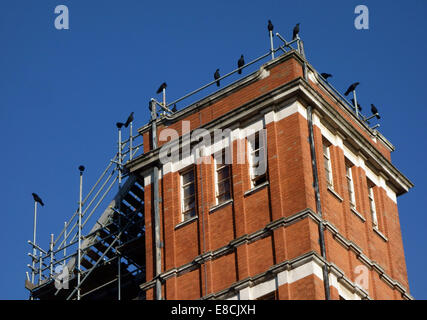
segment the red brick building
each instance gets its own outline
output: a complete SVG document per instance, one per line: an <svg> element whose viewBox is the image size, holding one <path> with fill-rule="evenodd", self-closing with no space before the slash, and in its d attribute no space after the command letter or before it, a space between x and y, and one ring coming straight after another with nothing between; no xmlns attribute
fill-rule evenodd
<svg viewBox="0 0 427 320"><path fill-rule="evenodd" d="M151 123L139 129L144 139L144 154L126 164L130 174L142 177L144 182L146 270L146 281L139 286L149 299L325 299L326 295L331 299L410 299L397 205L397 197L411 189L412 183L392 165L390 153L395 149L388 140L354 114L340 97L297 52L293 50L262 65L260 69L169 117L161 117L156 120L158 147L153 149ZM181 139L181 146L197 128L205 128L213 136L215 129L231 129L232 164L221 164L214 160L214 153L221 153L220 148L204 149L203 159L213 161L183 163L176 159L166 163L159 162L164 129L175 129ZM264 150L267 157L258 160L267 166L265 174L254 175L252 156ZM248 131L265 129L265 143L253 143L248 137ZM158 199L158 207L160 238L155 248L155 199ZM158 187L154 182L153 166L159 169ZM238 163L238 150L245 150L245 161ZM156 281L161 289L161 296L156 293Z"/></svg>

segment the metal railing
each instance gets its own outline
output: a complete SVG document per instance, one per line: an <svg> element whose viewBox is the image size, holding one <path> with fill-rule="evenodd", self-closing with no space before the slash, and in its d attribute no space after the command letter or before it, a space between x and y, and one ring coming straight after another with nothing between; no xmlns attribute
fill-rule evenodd
<svg viewBox="0 0 427 320"><path fill-rule="evenodd" d="M81 202L82 207L80 224L79 221L79 209L76 210L68 221L64 222L64 227L55 239L52 233L49 245L49 249L45 250L35 243L36 236L34 233L34 240L28 242L32 249L32 253L28 253L33 263L27 265L30 269L31 279L27 271L27 280L36 286L53 279L55 275L55 268L58 266L65 266L70 259L77 256L78 252L82 250L79 246L79 230L81 234L80 240L87 237L92 236L89 232L84 236L84 231L94 214L107 197L112 194L113 185L117 185L119 180L126 176L123 171L123 166L142 152L143 148L142 136L138 133L132 136L132 123L130 123L129 138L121 142L121 129L119 129L118 150L109 162L97 180L86 195ZM67 251L72 252L67 255Z"/></svg>

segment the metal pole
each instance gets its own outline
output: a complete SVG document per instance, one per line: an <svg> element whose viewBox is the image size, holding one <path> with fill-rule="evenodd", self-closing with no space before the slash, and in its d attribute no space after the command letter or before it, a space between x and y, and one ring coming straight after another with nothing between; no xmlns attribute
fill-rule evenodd
<svg viewBox="0 0 427 320"><path fill-rule="evenodd" d="M318 215L320 216L320 220L318 228L319 234L319 240L320 244L321 254L324 260L323 270L323 276L325 295L326 300L330 300L330 288L329 281L328 268L326 264L326 251L323 226L322 210L321 206L319 186L318 177L317 162L316 157L314 139L313 125L312 114L312 106L309 105L307 108L307 116L309 131L309 137L310 149L312 161L313 185L315 193L316 210Z"/></svg>
<svg viewBox="0 0 427 320"><path fill-rule="evenodd" d="M132 130L133 128L133 122L130 122L130 147L129 156L129 160L132 160L132 156L133 142Z"/></svg>
<svg viewBox="0 0 427 320"><path fill-rule="evenodd" d="M80 294L81 288L80 290L81 272L81 236L82 208L82 194L83 174L84 168L85 167L81 166L79 167L80 173L80 178L79 199L79 203L78 224L78 250L77 267L78 271L77 276L77 283L78 287L77 294L77 300L80 300Z"/></svg>
<svg viewBox="0 0 427 320"><path fill-rule="evenodd" d="M276 58L274 56L274 52L273 37L273 32L271 31L269 31L270 39L270 45L271 55L272 59Z"/></svg>
<svg viewBox="0 0 427 320"><path fill-rule="evenodd" d="M34 201L34 218L33 237L33 244L36 244L36 231L37 213L37 203L38 202ZM34 245L33 246L33 255L32 260L33 258L32 265L32 283L34 283L35 279L35 270L34 272L35 265L36 249Z"/></svg>
<svg viewBox="0 0 427 320"><path fill-rule="evenodd" d="M152 191L153 195L154 211L155 246L156 266L156 279L155 283L156 289L156 299L161 301L162 297L161 283L159 276L161 272L161 255L160 232L160 226L159 203L159 187L158 183L159 177L159 170L156 164L153 168L153 186ZM157 148L157 137L156 118L157 118L155 101L151 100L150 102L151 116L151 134L152 148L155 149Z"/></svg>
<svg viewBox="0 0 427 320"><path fill-rule="evenodd" d="M357 91L353 90L354 101L354 105L356 113L356 117L359 118L358 104L357 101L356 92Z"/></svg>
<svg viewBox="0 0 427 320"><path fill-rule="evenodd" d="M54 234L51 234L50 247L50 278L52 278L53 274L53 258L54 260L53 250Z"/></svg>
<svg viewBox="0 0 427 320"><path fill-rule="evenodd" d="M166 107L166 88L163 88L163 106Z"/></svg>
<svg viewBox="0 0 427 320"><path fill-rule="evenodd" d="M67 221L65 221L64 224L64 246L63 253L65 259L66 256L66 247L67 231ZM65 266L66 262L64 259L64 264Z"/></svg>
<svg viewBox="0 0 427 320"><path fill-rule="evenodd" d="M39 286L41 284L42 276L42 265L43 261L42 252L40 252L39 255L39 277L38 282Z"/></svg>
<svg viewBox="0 0 427 320"><path fill-rule="evenodd" d="M119 150L118 165L118 183L119 195L120 193L121 188L122 170L122 143L121 130L119 127L118 138L118 146ZM116 248L118 255L118 262L117 266L118 274L118 300L121 300L121 258L120 253ZM121 204L121 200L119 197L118 212L118 220L119 228L121 228L121 217L120 210ZM118 242L118 246L120 246L120 236L119 234L117 244ZM132 124L131 122L131 126L132 128Z"/></svg>

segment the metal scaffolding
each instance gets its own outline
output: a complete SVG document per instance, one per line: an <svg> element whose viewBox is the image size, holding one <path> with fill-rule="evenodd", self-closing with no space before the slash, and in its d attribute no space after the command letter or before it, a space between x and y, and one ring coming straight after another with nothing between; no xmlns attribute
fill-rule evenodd
<svg viewBox="0 0 427 320"><path fill-rule="evenodd" d="M117 151L88 193L83 199L83 174L84 168L80 168L80 182L79 205L56 238L51 234L49 249L44 251L36 242L37 202L34 208L34 234L33 241L28 241L33 251L29 255L32 263L27 265L31 271L31 279L27 271L26 287L30 292L30 299L126 299L145 298L145 293L140 291L139 286L146 281L145 266L145 238L144 185L142 178L124 171L124 166L143 151L142 137L140 134L132 135L133 123L131 120L129 128L129 136L127 140L122 141L122 124L118 123L118 146ZM268 52L242 66L170 103L166 103L166 86L162 91L162 103L152 98L149 104L151 115L151 149L157 148L156 124L158 120L157 107L162 109L160 116L171 120L175 119L176 104L188 98L247 67L267 58L280 59L279 53L286 54L290 51L298 52L303 62L304 79L308 80L309 65L305 57L303 42L298 36L293 40L288 42L279 33L275 34L283 43L274 49L272 32L270 32L270 48ZM162 269L161 258L160 224L158 203L159 199L158 181L159 167L153 166L153 199L155 258L156 298L162 299L160 274ZM335 94L341 102L367 129L372 130L364 123L373 117L365 117L319 74L310 67L317 80L329 91ZM113 186L117 184L118 188L114 194ZM95 211L100 217L95 221ZM107 205L106 199L113 198ZM99 208L107 208L100 213Z"/></svg>

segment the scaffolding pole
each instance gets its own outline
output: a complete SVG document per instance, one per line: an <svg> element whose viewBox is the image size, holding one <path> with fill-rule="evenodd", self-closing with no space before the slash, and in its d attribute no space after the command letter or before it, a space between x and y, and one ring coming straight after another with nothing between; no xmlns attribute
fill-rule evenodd
<svg viewBox="0 0 427 320"><path fill-rule="evenodd" d="M82 220L82 196L83 174L84 168L85 167L81 166L79 167L80 175L79 202L78 223L78 248L77 269L77 300L80 300L80 296L81 292L80 288L81 274L81 239L82 224L81 226Z"/></svg>
<svg viewBox="0 0 427 320"><path fill-rule="evenodd" d="M118 154L119 152L118 162L117 167L118 165L118 187L119 195L121 190L122 174L122 144L121 129L119 126L118 131ZM121 256L119 251L116 247L116 251L118 255L117 270L117 281L117 299L121 301ZM118 209L119 213L115 213L118 214L118 224L120 229L121 227L121 198L119 197ZM117 240L118 246L120 246L120 235L119 233ZM130 147L132 143L130 139Z"/></svg>
<svg viewBox="0 0 427 320"><path fill-rule="evenodd" d="M31 276L32 281L30 282L34 283L35 279L35 258L37 253L35 245L36 243L36 233L37 215L37 201L34 201L34 217L33 236L33 247L32 266L32 278Z"/></svg>
<svg viewBox="0 0 427 320"><path fill-rule="evenodd" d="M159 203L159 187L158 183L159 177L159 170L156 163L153 168L153 199L154 207L155 241L156 281L156 300L162 300L162 294L160 278L161 268L161 254L160 231L160 226ZM154 100L150 100L151 120L151 136L152 148L153 150L157 148L157 132L156 121L157 117L156 108L156 104Z"/></svg>

